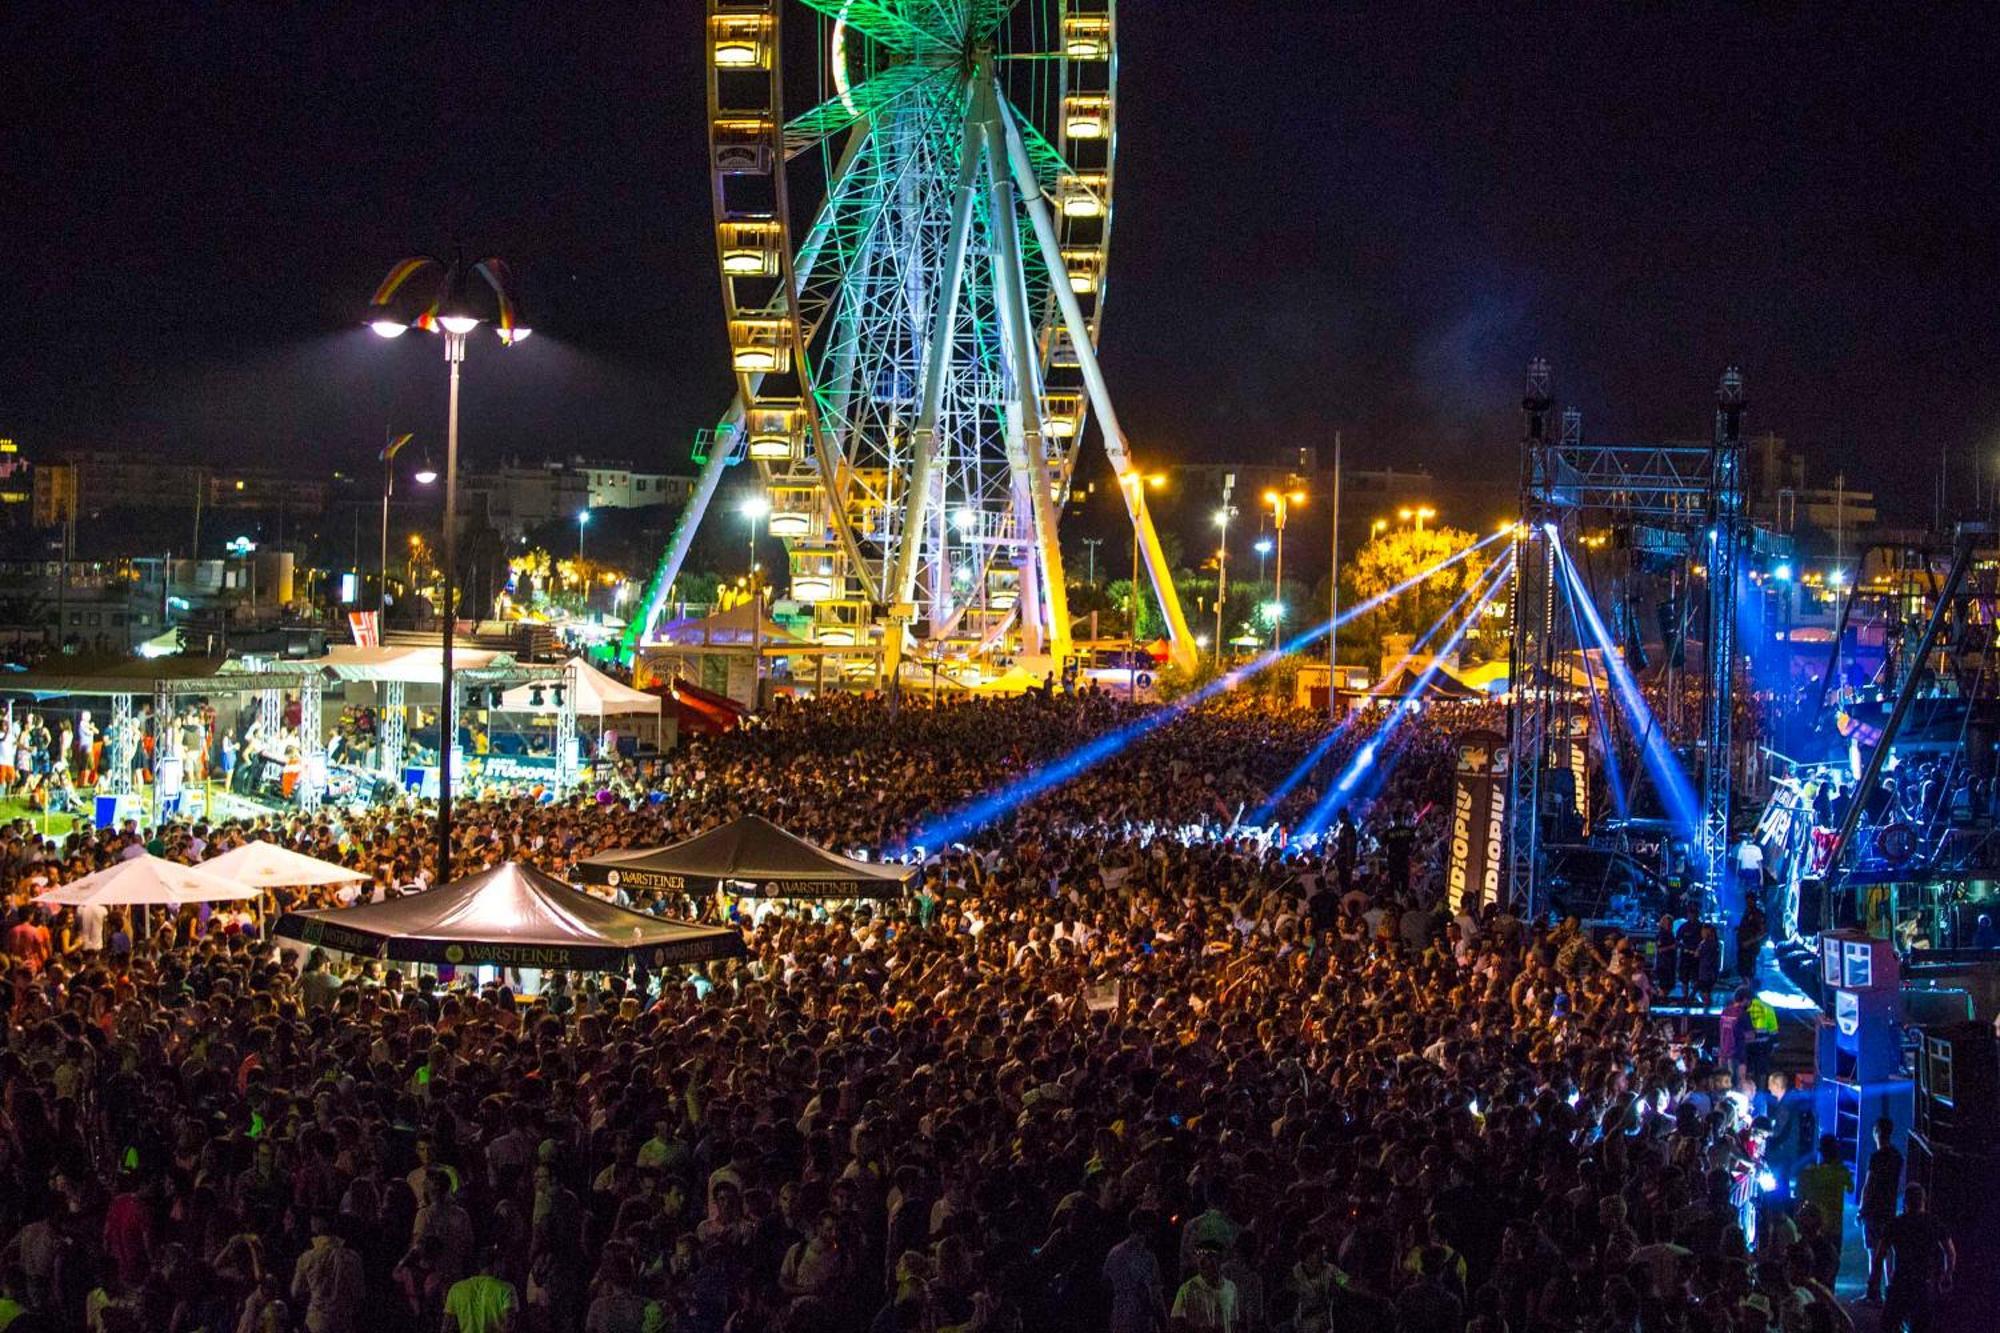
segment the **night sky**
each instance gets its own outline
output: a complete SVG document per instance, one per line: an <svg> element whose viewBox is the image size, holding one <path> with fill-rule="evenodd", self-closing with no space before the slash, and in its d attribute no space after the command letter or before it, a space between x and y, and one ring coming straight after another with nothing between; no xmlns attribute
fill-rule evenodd
<svg viewBox="0 0 2000 1333"><path fill-rule="evenodd" d="M1344 428L1354 463L1460 467L1483 451L1511 470L1522 364L1544 353L1594 439L1700 438L1716 372L1737 361L1751 385L1753 431L1778 431L1925 518L1939 451L2000 453L2000 16L1985 6L1575 8L1567 18L1484 6L1156 3L1123 6L1118 199L1103 353L1123 418L1145 457L1266 459ZM383 428L440 430L443 368L429 339L382 344L356 326L369 290L394 258L459 242L515 264L538 338L515 354L484 342L468 367L466 442L474 460L575 451L684 464L688 440L730 397L706 195L699 4L140 5L18 2L0 11L7 94L0 256L9 317L0 345L0 430L34 453L101 444L228 460L357 467L372 458Z"/></svg>

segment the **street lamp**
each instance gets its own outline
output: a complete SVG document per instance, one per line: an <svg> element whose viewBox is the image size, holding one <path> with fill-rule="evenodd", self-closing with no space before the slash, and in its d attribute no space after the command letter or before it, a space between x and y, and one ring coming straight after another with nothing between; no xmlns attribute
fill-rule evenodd
<svg viewBox="0 0 2000 1333"><path fill-rule="evenodd" d="M579 511L577 515L578 537L577 557L580 567L584 557L584 537L586 528L591 516L590 510L586 508Z"/></svg>
<svg viewBox="0 0 2000 1333"><path fill-rule="evenodd" d="M1297 488L1283 491L1266 490L1263 501L1273 509L1276 549L1272 606L1272 645L1276 648L1281 639L1283 612L1282 587L1284 533L1289 510L1292 505L1303 503L1307 497L1303 491Z"/></svg>
<svg viewBox="0 0 2000 1333"><path fill-rule="evenodd" d="M1132 492L1128 507L1132 515L1131 594L1129 600L1128 636L1129 640L1128 669L1128 698L1135 702L1139 632L1139 614L1140 516L1143 510L1143 489L1148 487L1158 489L1168 480L1164 473L1147 474L1134 470L1118 475L1121 487L1130 486Z"/></svg>
<svg viewBox="0 0 2000 1333"><path fill-rule="evenodd" d="M1253 550L1259 558L1258 582L1260 586L1264 577L1266 568L1266 561L1273 548L1273 544L1270 538L1260 536L1253 545Z"/></svg>
<svg viewBox="0 0 2000 1333"><path fill-rule="evenodd" d="M1228 525L1236 510L1228 501L1235 477L1231 474L1225 478L1224 503L1215 514L1215 521L1220 531L1217 555L1217 568L1218 574L1215 613L1216 624L1214 643L1217 664L1221 663L1225 638L1224 621L1224 609L1227 593Z"/></svg>
<svg viewBox="0 0 2000 1333"><path fill-rule="evenodd" d="M768 516L771 507L768 500L763 494L752 494L741 503L739 511L747 523L749 560L749 569L753 582L757 569L757 524Z"/></svg>
<svg viewBox="0 0 2000 1333"><path fill-rule="evenodd" d="M1371 522L1371 539L1378 537L1387 529L1389 523L1387 519L1378 517Z"/></svg>
<svg viewBox="0 0 2000 1333"><path fill-rule="evenodd" d="M1419 533L1423 531L1425 522L1437 516L1437 509L1427 505L1417 506L1415 511L1416 529Z"/></svg>
<svg viewBox="0 0 2000 1333"><path fill-rule="evenodd" d="M470 336L483 321L471 300L474 275L490 293L495 331L503 345L512 346L526 339L530 331L518 321L505 264L493 257L469 264L460 255L448 260L418 255L396 263L371 297L365 323L383 339L396 339L413 327L442 335L449 380L441 581L441 690L437 838L438 884L450 881L452 850L452 759L457 740L457 705L453 664L455 613L456 502L461 368ZM418 310L414 318L404 318L403 310ZM426 283L412 283L422 274Z"/></svg>
<svg viewBox="0 0 2000 1333"><path fill-rule="evenodd" d="M770 514L769 498L760 493L753 493L740 504L740 512L746 520L750 562L746 581L751 600L750 616L752 633L753 667L752 712L761 708L762 652L762 598L756 579L758 564L756 557L757 524Z"/></svg>
<svg viewBox="0 0 2000 1333"><path fill-rule="evenodd" d="M382 501L380 541L380 585L378 589L378 619L385 613L388 569L388 529L391 498L393 491L394 457L414 436L408 432L400 436L389 436L385 428L385 446L380 456L384 464L384 483ZM420 472L417 479L423 480Z"/></svg>

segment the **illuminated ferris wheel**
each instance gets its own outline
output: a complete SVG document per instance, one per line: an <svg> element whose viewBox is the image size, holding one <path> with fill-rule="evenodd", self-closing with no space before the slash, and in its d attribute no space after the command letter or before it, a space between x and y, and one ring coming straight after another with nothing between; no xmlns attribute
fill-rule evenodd
<svg viewBox="0 0 2000 1333"><path fill-rule="evenodd" d="M710 169L717 259L737 394L719 425L698 442L699 484L626 636L628 651L648 633L725 468L747 461L762 478L770 533L785 540L792 598L810 608L814 639L827 646L880 646L891 666L917 642L950 654L1068 653L1071 639L1056 523L1092 407L1179 658L1195 652L1095 357L1111 234L1117 74L1114 0L709 0L706 25Z"/></svg>

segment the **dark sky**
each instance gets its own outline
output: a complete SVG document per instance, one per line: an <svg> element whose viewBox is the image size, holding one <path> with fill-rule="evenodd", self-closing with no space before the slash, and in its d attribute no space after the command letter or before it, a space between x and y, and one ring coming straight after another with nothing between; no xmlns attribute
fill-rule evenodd
<svg viewBox="0 0 2000 1333"><path fill-rule="evenodd" d="M1511 468L1522 363L1545 353L1594 439L1701 436L1716 371L1740 362L1753 394L1752 430L1781 432L1924 514L1939 450L2000 455L2000 20L1987 6L1569 7L1155 3L1123 6L1118 209L1103 352L1129 433L1150 456L1260 458L1345 428L1355 462ZM377 276L399 254L463 243L514 263L541 339L512 355L486 343L470 365L465 438L475 457L571 450L674 461L729 399L704 173L699 4L131 4L18 0L0 12L7 92L0 166L0 429L34 451L100 443L219 458L363 463L385 425L436 431L443 397L435 344L376 342L354 324Z"/></svg>

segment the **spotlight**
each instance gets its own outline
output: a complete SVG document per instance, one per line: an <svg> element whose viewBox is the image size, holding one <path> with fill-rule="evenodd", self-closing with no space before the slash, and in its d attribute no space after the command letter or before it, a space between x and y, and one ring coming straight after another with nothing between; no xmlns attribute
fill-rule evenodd
<svg viewBox="0 0 2000 1333"><path fill-rule="evenodd" d="M1774 581L1781 583L1790 583L1793 577L1793 569L1790 563L1780 563L1771 570Z"/></svg>
<svg viewBox="0 0 2000 1333"><path fill-rule="evenodd" d="M530 699L531 706L538 709L544 707L546 703L546 692L542 684L537 683L531 686Z"/></svg>
<svg viewBox="0 0 2000 1333"><path fill-rule="evenodd" d="M559 707L563 706L565 702L565 687L561 684L557 684L553 686L553 699L555 704Z"/></svg>

